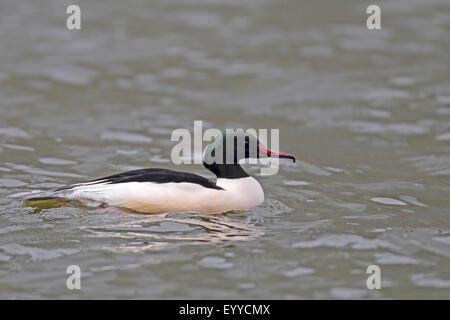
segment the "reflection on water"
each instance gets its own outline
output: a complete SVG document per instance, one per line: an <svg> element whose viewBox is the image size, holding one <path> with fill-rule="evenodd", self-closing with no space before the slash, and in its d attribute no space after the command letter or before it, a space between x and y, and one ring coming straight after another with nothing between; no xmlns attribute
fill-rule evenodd
<svg viewBox="0 0 450 320"><path fill-rule="evenodd" d="M263 229L248 222L232 218L232 214L222 215L174 214L160 214L156 215L151 215L141 219L104 225L100 226L84 226L79 229L83 231L88 232L90 237L113 238L132 240L132 242L127 241L114 247L107 246L104 248L119 252L132 252L136 253L143 252L154 249L160 249L168 246L185 245L203 245L209 243L214 243L234 241L247 241L256 239L264 234Z"/></svg>

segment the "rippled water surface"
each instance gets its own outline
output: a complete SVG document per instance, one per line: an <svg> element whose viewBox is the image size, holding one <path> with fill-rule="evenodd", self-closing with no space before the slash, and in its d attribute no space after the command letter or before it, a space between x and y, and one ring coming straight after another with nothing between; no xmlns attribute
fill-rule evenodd
<svg viewBox="0 0 450 320"><path fill-rule="evenodd" d="M280 1L180 0L78 1L82 10L82 31L68 31L65 27L67 1L2 1L0 10L0 298L450 298L450 3L446 0L418 1L379 1L382 11L382 30L370 31L365 26L367 4L360 1ZM257 166L246 167L264 186L266 202L251 211L209 216L193 214L140 215L73 207L46 209L37 213L7 196L34 189L47 189L126 170L145 167L166 167L212 176L199 165L174 166L170 160L172 129L183 127L192 130L194 120L204 120L204 128L280 128L280 150L297 155L298 163L282 162L277 176L259 176ZM66 267L75 264L82 269L81 291L66 289ZM373 264L381 266L382 290L368 290L366 268Z"/></svg>

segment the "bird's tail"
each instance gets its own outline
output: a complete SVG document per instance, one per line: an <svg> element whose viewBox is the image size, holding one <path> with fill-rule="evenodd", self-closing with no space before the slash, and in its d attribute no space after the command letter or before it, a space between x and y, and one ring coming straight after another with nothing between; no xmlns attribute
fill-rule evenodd
<svg viewBox="0 0 450 320"><path fill-rule="evenodd" d="M16 194L10 195L9 198L25 201L31 201L48 200L59 199L64 198L59 190L33 190L35 191L24 192Z"/></svg>
<svg viewBox="0 0 450 320"><path fill-rule="evenodd" d="M34 190L36 191L18 193L18 194L8 196L13 199L16 199L22 202L24 206L33 207L39 209L43 209L59 207L65 205L71 201L64 197L64 196L60 190Z"/></svg>

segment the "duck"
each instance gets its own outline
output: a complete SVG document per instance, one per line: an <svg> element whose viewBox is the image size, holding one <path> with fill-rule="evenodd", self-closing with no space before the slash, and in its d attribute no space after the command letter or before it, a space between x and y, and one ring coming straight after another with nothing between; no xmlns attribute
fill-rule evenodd
<svg viewBox="0 0 450 320"><path fill-rule="evenodd" d="M217 177L215 181L193 173L178 171L162 168L148 168L129 171L45 191L35 191L19 196L28 204L37 202L54 201L66 204L74 202L101 207L117 207L141 213L153 214L170 213L188 213L215 214L233 211L249 210L261 204L264 200L264 192L259 182L248 174L240 165L240 161L245 159L269 157L286 158L295 162L294 156L273 151L264 146L253 134L237 129L227 129L215 138L206 148L203 158L203 166Z"/></svg>

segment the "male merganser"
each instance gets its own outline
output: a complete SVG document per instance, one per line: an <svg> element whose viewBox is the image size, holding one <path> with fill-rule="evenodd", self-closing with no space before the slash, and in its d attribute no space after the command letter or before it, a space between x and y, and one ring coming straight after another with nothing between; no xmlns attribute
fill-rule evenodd
<svg viewBox="0 0 450 320"><path fill-rule="evenodd" d="M240 160L250 158L260 158L260 156L284 158L295 160L293 156L272 151L261 144L256 137L239 129L234 130L226 130L220 135L216 137L206 150L203 162L205 167L216 175L217 179L215 183L208 179L196 174L157 168L140 169L109 176L82 183L73 184L49 191L39 191L26 194L24 201L29 202L55 200L65 203L76 201L83 203L124 208L143 213L167 213L172 212L181 213L185 212L196 213L221 213L234 210L244 210L252 208L262 203L264 199L264 193L260 184L253 178L248 175L239 164ZM233 157L226 155L227 145L226 141L231 141L234 152Z"/></svg>

